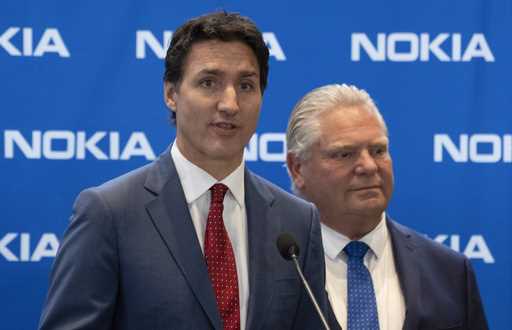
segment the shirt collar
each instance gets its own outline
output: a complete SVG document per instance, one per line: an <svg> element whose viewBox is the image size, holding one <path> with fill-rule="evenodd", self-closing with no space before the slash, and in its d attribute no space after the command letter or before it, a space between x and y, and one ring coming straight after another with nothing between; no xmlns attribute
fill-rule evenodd
<svg viewBox="0 0 512 330"><path fill-rule="evenodd" d="M180 151L175 141L171 149L171 156L173 160L179 177L181 182L187 203L190 204L196 200L206 192L216 183L221 183L225 184L239 205L244 207L245 201L244 176L245 174L243 162L231 173L221 181L217 180L206 171L189 161Z"/></svg>
<svg viewBox="0 0 512 330"><path fill-rule="evenodd" d="M321 223L322 237L324 246L325 254L332 260L336 259L343 250L346 245L351 241L348 237ZM387 229L385 222L385 212L383 212L380 222L373 230L361 238L360 241L366 243L377 258L378 259L383 255L384 249L389 235Z"/></svg>

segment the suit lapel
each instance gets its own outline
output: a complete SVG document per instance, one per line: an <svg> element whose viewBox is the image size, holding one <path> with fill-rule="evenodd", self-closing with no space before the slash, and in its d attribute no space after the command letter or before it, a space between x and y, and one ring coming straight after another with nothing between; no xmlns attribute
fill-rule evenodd
<svg viewBox="0 0 512 330"><path fill-rule="evenodd" d="M209 279L206 265L190 215L181 184L168 148L153 165L153 169L146 180L145 187L154 194L155 198L146 205L152 221L176 263L182 272L198 301L209 318L215 329L222 329L214 293Z"/></svg>
<svg viewBox="0 0 512 330"><path fill-rule="evenodd" d="M273 290L272 286L274 282L273 274L270 270L272 269L272 260L270 260L272 253L276 248L274 240L275 233L278 232L279 222L275 219L270 220L269 214L273 200L273 196L267 188L257 182L250 172L246 170L245 175L245 197L248 227L249 263L249 276L250 294L248 307L247 324L246 329L260 329L266 314L266 310L270 304Z"/></svg>
<svg viewBox="0 0 512 330"><path fill-rule="evenodd" d="M406 313L403 329L408 330L418 329L419 318L418 313L420 309L421 289L421 275L418 260L419 256L410 233L403 227L388 218L387 223L392 242L395 265L401 286L405 301Z"/></svg>

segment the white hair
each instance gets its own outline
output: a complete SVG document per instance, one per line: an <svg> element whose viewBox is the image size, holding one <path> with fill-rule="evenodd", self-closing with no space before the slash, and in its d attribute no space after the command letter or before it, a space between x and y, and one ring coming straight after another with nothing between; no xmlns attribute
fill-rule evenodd
<svg viewBox="0 0 512 330"><path fill-rule="evenodd" d="M330 84L314 89L303 97L295 106L291 114L287 129L286 138L288 152L292 154L300 160L306 160L310 155L310 148L318 139L320 135L320 128L319 119L324 112L331 111L343 111L344 108L353 107L359 107L375 115L377 119L381 122L387 136L388 133L387 127L382 116L371 97L365 90L356 88L356 86L343 84ZM292 190L297 193L297 190L292 181Z"/></svg>

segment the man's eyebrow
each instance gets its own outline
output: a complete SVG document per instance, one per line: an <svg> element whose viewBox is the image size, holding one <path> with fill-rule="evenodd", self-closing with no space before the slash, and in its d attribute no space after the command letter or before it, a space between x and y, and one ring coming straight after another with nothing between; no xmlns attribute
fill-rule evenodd
<svg viewBox="0 0 512 330"><path fill-rule="evenodd" d="M386 138L381 138L371 142L371 145L387 145L389 144L389 140Z"/></svg>
<svg viewBox="0 0 512 330"><path fill-rule="evenodd" d="M339 152L343 151L356 149L356 146L353 144L337 144L328 147L322 150L323 153L328 154Z"/></svg>
<svg viewBox="0 0 512 330"><path fill-rule="evenodd" d="M352 143L348 142L346 143L337 143L325 148L325 151L329 152L333 152L347 150L357 149L362 147L363 146L356 143ZM384 139L379 139L372 141L367 144L370 146L386 146L390 143L389 142L388 140L383 138Z"/></svg>
<svg viewBox="0 0 512 330"><path fill-rule="evenodd" d="M243 77L253 77L257 78L259 75L259 73L255 71L241 71L240 74Z"/></svg>
<svg viewBox="0 0 512 330"><path fill-rule="evenodd" d="M221 75L222 73L222 71L217 69L202 69L196 73L199 75Z"/></svg>

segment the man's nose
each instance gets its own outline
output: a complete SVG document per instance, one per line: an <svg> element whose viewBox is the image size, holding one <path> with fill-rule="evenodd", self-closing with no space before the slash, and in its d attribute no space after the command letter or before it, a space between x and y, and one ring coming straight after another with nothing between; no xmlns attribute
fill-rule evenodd
<svg viewBox="0 0 512 330"><path fill-rule="evenodd" d="M356 174L372 174L376 172L378 168L378 167L374 158L369 151L365 149L361 152L356 164L355 171L356 169Z"/></svg>
<svg viewBox="0 0 512 330"><path fill-rule="evenodd" d="M218 104L218 110L227 114L232 115L239 111L238 96L237 89L233 86L227 86L223 91L220 97Z"/></svg>

